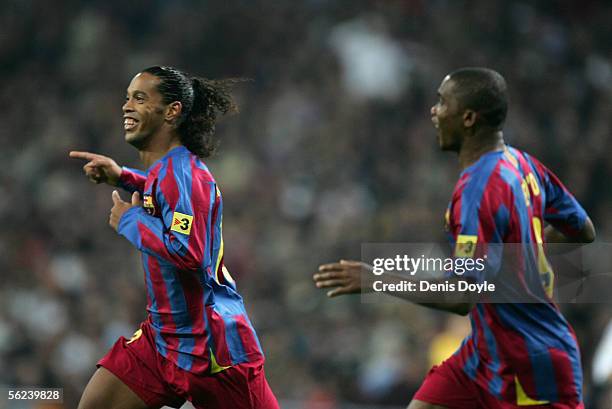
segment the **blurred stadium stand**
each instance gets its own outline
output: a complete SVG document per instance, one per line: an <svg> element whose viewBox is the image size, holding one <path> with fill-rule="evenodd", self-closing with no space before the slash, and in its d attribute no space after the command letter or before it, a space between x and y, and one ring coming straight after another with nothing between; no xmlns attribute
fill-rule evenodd
<svg viewBox="0 0 612 409"><path fill-rule="evenodd" d="M288 409L405 407L435 357L452 352L457 325L450 316L404 304L365 305L356 297L330 301L313 287L310 275L320 262L359 257L361 242L443 240L442 216L459 171L453 155L438 152L429 116L438 84L447 72L465 65L487 65L502 72L510 85L511 106L505 134L509 143L530 152L552 168L583 203L598 227L599 240L610 242L612 235L612 58L612 3L603 1L446 1L442 0L250 1L5 1L0 9L1 104L4 118L0 123L0 272L0 386L63 386L68 407L74 407L98 360L119 335L129 336L144 317L145 296L138 253L107 226L111 187L90 185L80 172L82 164L68 159L67 151L78 148L106 154L127 165L139 166L135 151L123 142L121 110L125 89L133 73L152 64L172 65L209 77L247 77L253 80L235 90L242 112L222 122L217 129L222 142L218 156L207 161L220 184L225 199L224 232L227 266L236 278L268 357L266 369L272 388ZM610 409L612 376L603 369L592 382L593 355L612 316L610 304L562 306L577 332L583 353L586 409ZM600 355L609 362L610 348Z"/></svg>

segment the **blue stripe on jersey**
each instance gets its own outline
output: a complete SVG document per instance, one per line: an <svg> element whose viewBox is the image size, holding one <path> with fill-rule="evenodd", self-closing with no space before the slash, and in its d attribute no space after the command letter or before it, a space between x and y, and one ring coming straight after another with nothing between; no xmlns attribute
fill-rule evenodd
<svg viewBox="0 0 612 409"><path fill-rule="evenodd" d="M202 170L207 171L205 172L210 173L209 169L208 168L205 163L198 158L196 158L195 161L196 166Z"/></svg>
<svg viewBox="0 0 612 409"><path fill-rule="evenodd" d="M168 161L165 161L162 166L158 174L158 188L156 194L159 196L158 203L166 203L168 206L162 206L165 212L162 216L163 220L169 224L168 228L170 228L173 221L173 210L170 206L169 203L160 187L167 175ZM188 250L188 237L180 233L178 234L171 234L177 241L164 240L165 244L169 251L184 257ZM178 179L175 174L174 178L177 183L177 188L181 188L178 184ZM179 200L177 203L177 209L180 203L180 189L179 191ZM188 215L194 215L191 211ZM179 210L183 214L188 212L183 212ZM175 170L174 164L172 169ZM176 158L172 161L175 162ZM180 246L176 245L180 243Z"/></svg>
<svg viewBox="0 0 612 409"><path fill-rule="evenodd" d="M219 194L219 200L218 209L216 215L216 220L212 221L214 225L214 237L212 253L212 265L213 269L218 269L217 261L218 259L221 245L222 235L221 224L223 208L223 204L221 196ZM212 197L216 198L216 185L213 190L213 195ZM213 271L213 275L217 275L217 271Z"/></svg>
<svg viewBox="0 0 612 409"><path fill-rule="evenodd" d="M214 266L214 261L216 256L213 251L210 247L211 243L209 241L211 234L213 234L212 216L216 199L216 186L213 182L209 182L209 205L207 223L207 232L210 234L206 234L204 254L203 261L204 265L203 266L204 271L213 277L215 277L215 272L211 270ZM223 209L219 208L216 212L220 212ZM216 229L214 233L216 239Z"/></svg>
<svg viewBox="0 0 612 409"><path fill-rule="evenodd" d="M194 215L191 201L192 195L192 179L190 157L188 156L181 156L173 159L172 164L174 176L178 190L179 195L175 210L190 215Z"/></svg>
<svg viewBox="0 0 612 409"><path fill-rule="evenodd" d="M226 339L228 347L232 361L232 364L236 364L242 362L245 355L244 347L240 338L237 326L237 321L232 317L222 316L225 324L226 330Z"/></svg>
<svg viewBox="0 0 612 409"><path fill-rule="evenodd" d="M511 169L506 166L500 166L500 174L502 178L511 189L513 195L514 207L516 214L518 215L521 241L520 245L523 256L523 264L524 278L527 285L527 291L531 293L536 290L536 295L543 300L547 299L546 295L542 286L541 281L537 267L537 260L531 236L531 220L529 220L529 212L527 208L526 201L519 177Z"/></svg>
<svg viewBox="0 0 612 409"><path fill-rule="evenodd" d="M473 347L474 349L471 355L467 358L463 368L464 372L471 378L469 379L475 380L477 373L477 369L479 365L478 337L478 333L477 329L472 313L470 313L471 328L473 329L472 333Z"/></svg>
<svg viewBox="0 0 612 409"><path fill-rule="evenodd" d="M505 308L513 308L522 311L518 313L510 311L506 312L499 303L497 307L500 318L515 328L522 330L522 334L528 344L534 345L536 349L538 345L541 351L542 345L560 350L566 353L571 364L576 390L581 396L582 386L582 374L579 351L576 342L569 329L565 318L551 304L515 304L511 306L505 306ZM526 316L530 318L529 320L524 319L516 320L516 315Z"/></svg>
<svg viewBox="0 0 612 409"><path fill-rule="evenodd" d="M131 172L143 177L145 177L147 176L146 172L139 169L127 167L128 166L123 166L124 169L126 169Z"/></svg>
<svg viewBox="0 0 612 409"><path fill-rule="evenodd" d="M537 183L540 191L541 199L541 215L545 215L545 211L547 199L547 192L545 187L548 183L548 180L544 181L543 182L542 178L547 175L542 175L537 169L529 156L525 153L523 153L523 156L526 160L532 172L536 178Z"/></svg>
<svg viewBox="0 0 612 409"><path fill-rule="evenodd" d="M488 326L485 320L483 311L485 307L483 304L477 304L476 308L483 331L488 351L491 358L491 363L486 365L493 374L493 375L489 382L488 388L490 393L491 393L499 398L501 394L503 383L499 373L501 366L500 360L497 351L497 345L496 340L491 330Z"/></svg>
<svg viewBox="0 0 612 409"><path fill-rule="evenodd" d="M504 237L507 233L509 227L510 215L509 211L504 204L500 204L494 216L495 225L494 238L494 242L498 243L502 243Z"/></svg>
<svg viewBox="0 0 612 409"><path fill-rule="evenodd" d="M232 288L215 281L213 285L217 287L215 291L216 296L214 308L223 319L226 326L226 339L231 358L233 363L243 362L246 355L243 343L237 328L237 322L234 317L238 316L242 316L251 327L252 327L247 315L240 295L235 292ZM262 350L256 335L252 337L257 340L258 346L260 351Z"/></svg>
<svg viewBox="0 0 612 409"><path fill-rule="evenodd" d="M151 316L153 323L152 327L155 333L155 339L158 352L163 356L167 357L166 343L158 330L164 326L159 319L159 316L157 307L157 303L151 279L151 274L148 265L148 258L151 257L144 252L142 252L142 260L145 273L147 290L151 304Z"/></svg>
<svg viewBox="0 0 612 409"><path fill-rule="evenodd" d="M183 334L187 335L192 333L192 325L191 318L188 311L185 295L179 280L174 270L170 264L167 269L160 261L160 269L164 282L172 314L172 318L175 324L176 330L176 334ZM192 358L189 354L193 349L195 340L191 337L185 337L179 336L179 343L178 350L185 353L178 353L178 365L182 368L188 370L191 368Z"/></svg>
<svg viewBox="0 0 612 409"><path fill-rule="evenodd" d="M461 196L461 213L460 222L462 227L459 234L477 235L479 218L477 217L482 197L488 182L488 180L498 163L500 152L494 152L482 156L475 164L465 170L470 172L469 179L466 184Z"/></svg>
<svg viewBox="0 0 612 409"><path fill-rule="evenodd" d="M555 372L548 349L550 346L568 352L566 347L561 344L560 337L570 336L567 328L560 324L556 329L563 332L555 337L550 331L555 331L550 322L559 322L558 312L554 311L554 315L548 314L541 314L545 308L553 312L552 306L545 304L496 304L495 308L501 320L520 334L525 341L532 367L538 400L545 400L556 401L557 395L557 387L555 381ZM546 327L546 331L542 331L542 327ZM520 310L518 313L512 310ZM571 356L575 354L567 353Z"/></svg>

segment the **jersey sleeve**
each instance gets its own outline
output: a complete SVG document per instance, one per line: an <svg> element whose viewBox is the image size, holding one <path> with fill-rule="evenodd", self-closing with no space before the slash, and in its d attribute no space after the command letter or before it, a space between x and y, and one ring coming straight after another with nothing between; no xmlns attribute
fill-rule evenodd
<svg viewBox="0 0 612 409"><path fill-rule="evenodd" d="M495 176L491 176L490 179L484 180L478 177L469 180L461 192L454 195L450 214L450 231L454 244L453 248L454 270L445 272L447 277L456 276L463 278L470 278L477 282L494 279L500 269L503 250L503 238L508 228L509 218L507 207L502 201L506 193L501 185L492 180Z"/></svg>
<svg viewBox="0 0 612 409"><path fill-rule="evenodd" d="M583 227L587 217L587 213L571 193L567 189L555 174L535 159L531 158L530 159L541 182L544 188L545 196L544 211L543 216L544 220L552 225L564 234L570 237L577 234Z"/></svg>
<svg viewBox="0 0 612 409"><path fill-rule="evenodd" d="M142 171L135 169L126 167L122 167L122 171L117 186L131 193L137 191L142 193L144 190L146 179L146 174Z"/></svg>
<svg viewBox="0 0 612 409"><path fill-rule="evenodd" d="M156 200L161 212L161 217L150 216L142 207L135 207L128 210L122 217L119 223L118 232L125 237L139 250L163 260L182 270L195 270L206 268L205 250L208 242L207 232L216 195L216 186L213 182L200 184L195 188L191 183L192 176L190 172L170 164L166 168L164 176L157 180L156 192Z"/></svg>

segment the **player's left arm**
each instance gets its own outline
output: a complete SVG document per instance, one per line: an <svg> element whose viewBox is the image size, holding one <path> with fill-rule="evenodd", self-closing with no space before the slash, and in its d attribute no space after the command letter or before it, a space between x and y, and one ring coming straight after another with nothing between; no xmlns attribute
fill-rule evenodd
<svg viewBox="0 0 612 409"><path fill-rule="evenodd" d="M595 228L591 220L585 210L554 173L534 158L528 157L536 173L545 192L546 199L544 205L544 219L548 224L544 231L544 238L547 243L564 243L585 244L593 242L596 236Z"/></svg>

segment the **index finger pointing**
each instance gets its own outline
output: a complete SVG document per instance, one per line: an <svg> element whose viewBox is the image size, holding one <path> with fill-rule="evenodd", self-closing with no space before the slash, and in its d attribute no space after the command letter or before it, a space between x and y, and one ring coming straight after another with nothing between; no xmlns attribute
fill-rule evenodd
<svg viewBox="0 0 612 409"><path fill-rule="evenodd" d="M95 159L98 155L89 152L79 151L72 151L68 154L70 158L75 158L80 159L91 160Z"/></svg>

